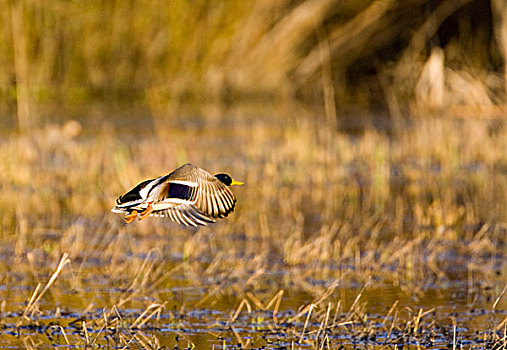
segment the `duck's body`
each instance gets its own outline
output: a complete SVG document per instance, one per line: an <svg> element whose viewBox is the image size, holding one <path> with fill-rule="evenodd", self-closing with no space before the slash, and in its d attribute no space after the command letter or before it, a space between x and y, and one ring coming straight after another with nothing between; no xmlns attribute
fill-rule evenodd
<svg viewBox="0 0 507 350"><path fill-rule="evenodd" d="M112 212L125 214L126 223L132 222L137 216L141 220L149 215L167 217L173 221L183 225L196 227L214 222L218 219L224 218L234 210L236 199L228 186L235 185L242 185L243 183L233 180L228 174L220 174L212 175L206 171L194 165L188 163L168 174L154 179L143 181L128 192L117 199L117 205L113 208Z"/></svg>

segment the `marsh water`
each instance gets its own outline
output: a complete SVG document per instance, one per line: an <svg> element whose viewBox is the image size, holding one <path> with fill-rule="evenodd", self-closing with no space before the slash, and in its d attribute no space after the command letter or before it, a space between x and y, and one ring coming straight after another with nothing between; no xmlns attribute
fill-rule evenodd
<svg viewBox="0 0 507 350"><path fill-rule="evenodd" d="M66 282L54 287L51 293L40 304L40 309L33 317L34 321L28 324L17 324L37 282L49 279L49 275L40 274L36 278L32 272L15 272L10 267L2 266L3 283L0 289L2 304L2 327L0 338L4 348L30 347L45 348L83 347L92 343L95 347L116 348L120 343L120 333L133 338L125 347L172 348L240 348L244 347L269 349L312 348L319 340L331 348L381 348L388 346L440 349L456 347L461 348L494 348L489 332L507 317L507 302L505 298L497 300L505 284L505 266L497 272L498 278L488 282L467 280L457 265L455 279L431 283L415 289L380 280L358 283L353 278L340 280L327 302L331 312L326 331L322 332L322 321L312 321L305 325L308 311L297 317L303 306L316 301L311 289L331 286L334 281L323 279L307 280L305 289L287 284L285 270L268 271L256 284L255 298L265 303L282 290L283 294L278 310L275 314L272 307L263 309L253 306L253 310L244 309L232 320L234 314L241 301L240 293L225 287L210 297L210 292L225 282L209 276L207 281L199 281L196 286L184 271L190 265L199 265L203 269L209 268L209 262L199 261L187 262L177 257L154 257L129 255L118 258L133 263L139 263L154 260L166 271L176 271L148 293L138 293L124 288L123 282L112 283L107 273L111 262L98 258L85 262L73 261L66 279L80 278L77 275L88 276L76 285ZM140 327L130 325L152 307L154 311L162 302L165 306ZM127 307L110 307L128 293L133 295ZM419 322L419 329L413 334L413 320L422 310L424 315ZM100 323L106 316L114 326L105 327ZM232 284L247 283L240 280L226 282ZM359 319L349 317L351 313L358 313ZM396 306L396 313L390 312L392 306Z"/></svg>
<svg viewBox="0 0 507 350"><path fill-rule="evenodd" d="M319 339L332 348L345 347L373 348L389 346L410 346L435 349L452 348L453 341L460 348L489 348L495 343L484 340L490 337L489 329L497 325L507 316L505 299L499 301L493 310L492 306L502 289L504 280L501 276L490 285L483 285L478 281L472 285L462 280L450 280L445 283L432 283L416 291L380 281L365 286L351 281L343 281L329 299L333 320L326 331L326 339L317 333L323 324L313 321L305 326L305 313L302 318L293 318L303 306L314 300L312 293L296 289L284 289L283 298L275 317L272 310L244 310L231 322L232 315L240 301L235 293L218 294L208 301L202 302L210 288L220 281L210 281L211 285L194 286L183 275L177 273L158 287L153 295L141 295L133 298L128 308L117 307L111 316L109 306L127 290L105 283L103 262L95 261L79 268L81 273L91 277L78 288L58 288L42 302L34 323L20 326L16 324L36 282L33 277L6 272L6 278L18 280L19 285L1 285L0 297L3 302L1 339L3 348L29 347L35 345L39 348L84 346L91 343L108 348L117 346L121 332L138 339L126 347L139 347L139 337L145 337L149 348L237 348L245 347L271 349L310 348ZM267 300L283 287L284 271L274 271L259 281L257 299ZM165 307L141 327L129 327L131 323L143 314L147 306L163 302ZM348 314L360 292L359 302L365 310L361 321L337 322ZM418 315L420 309L424 311L418 331L413 334L402 326ZM99 325L105 314L123 321L116 326L105 328ZM170 270L183 263L177 260L164 262L164 268ZM312 280L307 284L325 286L333 282L325 280ZM395 315L387 313L394 304L400 312ZM146 259L139 256L130 256L125 259ZM395 317L407 320L399 324ZM499 274L503 276L507 271L503 270ZM336 310L339 300L341 308Z"/></svg>
<svg viewBox="0 0 507 350"><path fill-rule="evenodd" d="M14 267L20 262L4 247L1 266L3 283L0 287L2 311L1 347L6 348L79 348L88 346L110 348L185 348L208 349L233 348L276 349L311 348L324 344L324 348L376 348L393 347L441 349L454 348L502 348L491 337L491 332L496 332L501 340L504 327L498 327L507 316L507 299L500 297L505 284L506 267L497 260L495 277L487 280L475 279L474 273L462 267L459 256L448 256L455 264L443 279L428 278L423 284L398 282L371 274L366 281L355 280L353 266L332 266L326 274L336 276L339 270L349 270L338 278L313 277L293 278L304 266L299 266L297 271L289 271L277 257L269 257L277 267L263 273L253 286L245 287L255 271L248 271L246 276L206 273L216 261L212 255L188 259L179 254L165 253L163 247L171 241L171 229L175 228L169 225L166 235L146 236L133 233L116 238L104 232L107 247L118 244L118 240L131 240L133 245L152 247L147 253L122 252L117 254L76 254L60 280L41 301L30 322L18 323L37 283L49 280L55 264L44 249L64 238L58 231L41 233L34 245L44 241L45 248L33 248L27 256L28 264L19 269ZM114 265L135 265L140 273L149 273L141 266L148 264L162 272L139 291L131 279L138 279L138 274L116 272ZM189 232L200 241L208 242L216 238L210 230L203 233ZM314 315L321 313L319 318L308 321L309 312L303 308L315 302ZM282 296L276 312L268 302L282 291ZM331 291L324 303L317 303L322 291ZM236 316L236 311L242 300L247 300L251 308L244 307ZM324 313L329 313L326 327L322 330ZM136 320L148 317L139 327L135 325ZM109 326L104 326L103 319L108 319ZM264 307L254 304L258 300Z"/></svg>
<svg viewBox="0 0 507 350"><path fill-rule="evenodd" d="M231 120L204 123L198 118L168 123L179 130L156 129L155 122L124 119L96 132L85 121L81 135L67 135L64 122L43 130L31 140L5 137L3 154L14 153L19 163L4 155L2 162L6 174L2 184L7 203L15 210L4 212L0 267L0 348L121 348L258 349L419 348L442 349L450 348L505 349L507 316L505 230L502 220L504 203L482 199L501 198L505 176L501 169L464 159L449 173L443 165L421 162L416 157L385 156L381 147L396 154L386 136L337 134L335 145L317 130L309 131L306 124L276 129L271 121ZM239 201L235 213L225 221L197 230L185 229L157 218L125 224L120 216L108 212L117 195L147 177L159 175L185 160L218 170L226 168L247 186L233 189ZM63 255L70 260L56 274L58 263ZM481 216L491 215L490 221L481 221Z"/></svg>

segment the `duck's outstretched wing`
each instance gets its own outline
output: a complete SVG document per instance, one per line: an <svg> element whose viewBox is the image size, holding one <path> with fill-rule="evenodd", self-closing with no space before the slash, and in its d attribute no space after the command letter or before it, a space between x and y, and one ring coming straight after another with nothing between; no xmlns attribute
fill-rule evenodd
<svg viewBox="0 0 507 350"><path fill-rule="evenodd" d="M222 183L216 179L219 184L214 185L197 177L195 179L189 180L172 180L168 181L168 186L162 200L153 204L153 211L150 215L167 217L173 221L184 225L191 226L204 225L215 222L217 218L224 218L234 209L235 199L229 189Z"/></svg>
<svg viewBox="0 0 507 350"><path fill-rule="evenodd" d="M234 210L236 199L230 189L221 181L206 171L191 164L186 164L173 172L169 181L168 198L180 198L189 201L185 204L192 204L201 213L210 218L224 218Z"/></svg>

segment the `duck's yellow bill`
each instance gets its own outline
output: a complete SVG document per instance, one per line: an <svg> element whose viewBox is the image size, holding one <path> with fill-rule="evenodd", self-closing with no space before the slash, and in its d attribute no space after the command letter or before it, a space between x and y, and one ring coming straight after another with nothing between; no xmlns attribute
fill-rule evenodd
<svg viewBox="0 0 507 350"><path fill-rule="evenodd" d="M244 185L244 183L239 181L233 180L232 181L231 186L237 185L239 186Z"/></svg>

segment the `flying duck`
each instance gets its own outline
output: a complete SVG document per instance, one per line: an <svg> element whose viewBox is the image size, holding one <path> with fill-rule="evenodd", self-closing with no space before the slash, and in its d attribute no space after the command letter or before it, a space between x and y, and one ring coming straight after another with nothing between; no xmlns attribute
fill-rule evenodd
<svg viewBox="0 0 507 350"><path fill-rule="evenodd" d="M125 223L130 223L137 217L141 220L149 216L167 217L174 222L187 226L206 225L226 217L234 210L236 199L229 186L244 184L233 179L228 174L222 173L212 175L206 171L192 164L186 163L169 174L142 182L116 200L116 206L110 211L125 214Z"/></svg>

